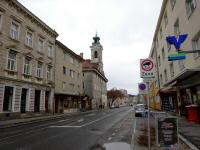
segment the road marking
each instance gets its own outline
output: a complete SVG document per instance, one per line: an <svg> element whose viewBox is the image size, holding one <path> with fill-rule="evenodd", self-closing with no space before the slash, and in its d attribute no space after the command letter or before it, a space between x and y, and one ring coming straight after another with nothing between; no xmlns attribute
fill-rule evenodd
<svg viewBox="0 0 200 150"><path fill-rule="evenodd" d="M114 134L116 133L112 133L112 136L116 135Z"/></svg>
<svg viewBox="0 0 200 150"><path fill-rule="evenodd" d="M80 119L76 122L83 122L84 121L83 117L82 119Z"/></svg>
<svg viewBox="0 0 200 150"><path fill-rule="evenodd" d="M109 115L102 117L98 119L92 121L84 124L82 125L77 126L75 125L68 125L58 126L60 125L56 126L49 126L52 128L60 128L58 127L63 128L79 128L87 126L99 121L106 118L107 117L111 116L112 115ZM81 120L81 119L80 118L80 120Z"/></svg>
<svg viewBox="0 0 200 150"><path fill-rule="evenodd" d="M63 126L50 126L50 128L81 128L83 126L72 126L67 125Z"/></svg>
<svg viewBox="0 0 200 150"><path fill-rule="evenodd" d="M105 119L105 118L110 116L112 115L109 115L102 117L98 119L92 121L82 125L82 127L84 127L99 121Z"/></svg>
<svg viewBox="0 0 200 150"><path fill-rule="evenodd" d="M95 114L96 113L93 113L89 114L84 116L94 116Z"/></svg>
<svg viewBox="0 0 200 150"><path fill-rule="evenodd" d="M57 121L58 122L62 122L70 120L71 119L66 119Z"/></svg>
<svg viewBox="0 0 200 150"><path fill-rule="evenodd" d="M109 137L108 140L110 141L112 138L113 137Z"/></svg>

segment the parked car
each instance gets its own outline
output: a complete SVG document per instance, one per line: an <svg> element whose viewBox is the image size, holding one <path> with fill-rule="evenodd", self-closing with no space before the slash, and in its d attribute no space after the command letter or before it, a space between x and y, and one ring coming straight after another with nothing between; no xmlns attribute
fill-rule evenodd
<svg viewBox="0 0 200 150"><path fill-rule="evenodd" d="M137 104L135 107L135 117L141 117L146 116L147 110L145 109L145 105L143 104Z"/></svg>

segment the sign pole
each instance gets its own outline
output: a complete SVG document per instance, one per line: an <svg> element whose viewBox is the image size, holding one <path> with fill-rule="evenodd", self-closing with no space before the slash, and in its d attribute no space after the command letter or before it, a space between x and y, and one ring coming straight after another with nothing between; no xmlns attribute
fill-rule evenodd
<svg viewBox="0 0 200 150"><path fill-rule="evenodd" d="M149 91L149 82L147 82L147 93L148 91L147 98L148 112L148 150L152 149L151 148L150 135L151 137L150 132L150 111L149 107L150 103L149 105L150 100Z"/></svg>

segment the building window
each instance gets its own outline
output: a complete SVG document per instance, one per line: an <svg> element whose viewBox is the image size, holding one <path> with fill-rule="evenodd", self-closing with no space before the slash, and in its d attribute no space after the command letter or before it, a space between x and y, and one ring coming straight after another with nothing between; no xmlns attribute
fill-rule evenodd
<svg viewBox="0 0 200 150"><path fill-rule="evenodd" d="M3 24L2 26L3 22L3 14L0 10L0 29L1 31Z"/></svg>
<svg viewBox="0 0 200 150"><path fill-rule="evenodd" d="M74 78L75 74L76 73L72 70L70 70L70 77L73 78Z"/></svg>
<svg viewBox="0 0 200 150"><path fill-rule="evenodd" d="M180 71L182 71L185 67L184 60L179 60L178 63Z"/></svg>
<svg viewBox="0 0 200 150"><path fill-rule="evenodd" d="M24 74L26 75L30 75L31 73L31 58L29 57L25 57L24 66Z"/></svg>
<svg viewBox="0 0 200 150"><path fill-rule="evenodd" d="M11 25L10 31L10 35L12 39L18 40L19 36L19 24L15 23L17 22L12 22Z"/></svg>
<svg viewBox="0 0 200 150"><path fill-rule="evenodd" d="M71 55L69 59L71 64L74 64L74 60L72 56Z"/></svg>
<svg viewBox="0 0 200 150"><path fill-rule="evenodd" d="M177 19L174 25L174 33L177 37L180 33L179 22L179 19Z"/></svg>
<svg viewBox="0 0 200 150"><path fill-rule="evenodd" d="M164 73L165 81L166 83L168 79L167 74L167 70L165 68Z"/></svg>
<svg viewBox="0 0 200 150"><path fill-rule="evenodd" d="M3 111L12 111L12 105L13 101L14 89L13 87L5 86L4 94L3 107Z"/></svg>
<svg viewBox="0 0 200 150"><path fill-rule="evenodd" d="M200 50L200 35L192 41L193 50ZM200 52L196 53L193 54L194 58L196 58L200 56Z"/></svg>
<svg viewBox="0 0 200 150"><path fill-rule="evenodd" d="M41 62L38 62L37 67L37 76L38 78L42 78L42 67L43 69L42 64Z"/></svg>
<svg viewBox="0 0 200 150"><path fill-rule="evenodd" d="M186 5L186 10L188 17L190 17L194 11L196 7L196 4L197 6L196 0L187 0L185 1Z"/></svg>
<svg viewBox="0 0 200 150"><path fill-rule="evenodd" d="M160 36L162 39L163 34L162 30L162 26L160 29Z"/></svg>
<svg viewBox="0 0 200 150"><path fill-rule="evenodd" d="M13 71L17 70L16 69L16 52L12 51L10 51L8 55L8 62L7 69Z"/></svg>
<svg viewBox="0 0 200 150"><path fill-rule="evenodd" d="M168 22L167 12L166 14L165 12L164 18L165 28L167 26Z"/></svg>
<svg viewBox="0 0 200 150"><path fill-rule="evenodd" d="M53 75L52 70L52 66L51 65L47 65L47 80L52 80L52 73Z"/></svg>
<svg viewBox="0 0 200 150"><path fill-rule="evenodd" d="M174 75L174 68L173 61L170 65L170 74L172 78Z"/></svg>
<svg viewBox="0 0 200 150"><path fill-rule="evenodd" d="M27 31L26 36L26 45L30 47L33 47L33 33L29 31Z"/></svg>
<svg viewBox="0 0 200 150"><path fill-rule="evenodd" d="M53 47L54 46L50 45L48 47L48 55L49 57L53 57Z"/></svg>
<svg viewBox="0 0 200 150"><path fill-rule="evenodd" d="M63 74L66 75L66 68L67 67L63 66Z"/></svg>
<svg viewBox="0 0 200 150"><path fill-rule="evenodd" d="M158 38L156 38L156 48L158 48L159 47Z"/></svg>
<svg viewBox="0 0 200 150"><path fill-rule="evenodd" d="M160 67L161 65L161 60L159 55L158 57L158 63Z"/></svg>
<svg viewBox="0 0 200 150"><path fill-rule="evenodd" d="M64 56L64 60L67 61L68 59L68 55L65 51Z"/></svg>
<svg viewBox="0 0 200 150"><path fill-rule="evenodd" d="M162 57L164 61L165 59L165 55L164 48L162 48Z"/></svg>
<svg viewBox="0 0 200 150"><path fill-rule="evenodd" d="M43 51L44 45L44 41L40 38L39 37L38 44L38 51L41 52Z"/></svg>
<svg viewBox="0 0 200 150"><path fill-rule="evenodd" d="M172 9L173 10L176 3L176 0L170 0Z"/></svg>

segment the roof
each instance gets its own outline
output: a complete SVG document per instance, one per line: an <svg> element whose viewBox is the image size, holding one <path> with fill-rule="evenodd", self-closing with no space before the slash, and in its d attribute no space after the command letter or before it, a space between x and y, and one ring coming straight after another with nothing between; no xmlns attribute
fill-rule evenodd
<svg viewBox="0 0 200 150"><path fill-rule="evenodd" d="M58 33L54 30L51 28L45 23L35 15L31 12L19 2L16 0L4 0L7 2L10 4L11 4L16 7L20 9L17 10L20 10L24 12L28 17L32 17L30 18L38 23L36 24L38 24L42 27L44 28L50 33L54 36L57 37L58 35Z"/></svg>
<svg viewBox="0 0 200 150"><path fill-rule="evenodd" d="M98 64L95 63L91 63L91 60L89 59L87 59L83 61L83 72L86 71L93 71L100 75L107 83L108 81L108 80L103 73L100 72L98 68Z"/></svg>
<svg viewBox="0 0 200 150"><path fill-rule="evenodd" d="M69 53L74 56L78 59L82 61L83 61L83 58L79 55L74 52L62 43L60 41L56 40L56 45L61 46L59 47L63 48L63 50Z"/></svg>

